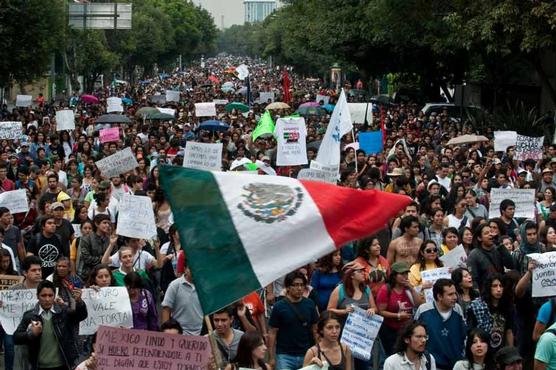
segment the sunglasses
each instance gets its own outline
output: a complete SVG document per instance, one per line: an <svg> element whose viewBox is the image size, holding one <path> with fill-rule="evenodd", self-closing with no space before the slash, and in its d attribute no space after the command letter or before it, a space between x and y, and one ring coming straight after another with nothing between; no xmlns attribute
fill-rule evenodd
<svg viewBox="0 0 556 370"><path fill-rule="evenodd" d="M436 253L438 252L438 248L428 248L423 252L428 253Z"/></svg>

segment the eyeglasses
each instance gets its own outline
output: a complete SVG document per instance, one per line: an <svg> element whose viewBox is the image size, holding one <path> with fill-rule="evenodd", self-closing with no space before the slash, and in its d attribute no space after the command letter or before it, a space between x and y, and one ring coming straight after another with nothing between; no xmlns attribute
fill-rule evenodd
<svg viewBox="0 0 556 370"><path fill-rule="evenodd" d="M423 340L427 341L429 340L429 336L427 335L414 335L413 337L419 340Z"/></svg>
<svg viewBox="0 0 556 370"><path fill-rule="evenodd" d="M436 253L438 252L438 248L427 248L426 250L425 248L425 253Z"/></svg>

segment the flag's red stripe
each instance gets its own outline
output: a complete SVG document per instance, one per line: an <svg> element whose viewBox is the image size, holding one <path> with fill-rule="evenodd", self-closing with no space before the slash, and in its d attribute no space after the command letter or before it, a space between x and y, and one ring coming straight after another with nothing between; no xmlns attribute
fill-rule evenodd
<svg viewBox="0 0 556 370"><path fill-rule="evenodd" d="M338 248L351 241L360 239L371 235L383 229L391 218L396 216L405 206L411 202L411 197L373 190L358 190L312 181L300 181L309 193L319 209L327 231Z"/></svg>

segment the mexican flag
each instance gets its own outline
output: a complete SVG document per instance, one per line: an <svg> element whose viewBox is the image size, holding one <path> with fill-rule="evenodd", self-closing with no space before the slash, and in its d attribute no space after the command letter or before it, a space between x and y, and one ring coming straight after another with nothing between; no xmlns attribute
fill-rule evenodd
<svg viewBox="0 0 556 370"><path fill-rule="evenodd" d="M284 275L337 249L349 242L368 236L382 229L384 225L411 201L409 197L372 190L355 190L318 182L298 180L286 177L251 175L229 172L211 172L172 166L161 166L161 184L171 206L204 313L209 314L222 308Z"/></svg>

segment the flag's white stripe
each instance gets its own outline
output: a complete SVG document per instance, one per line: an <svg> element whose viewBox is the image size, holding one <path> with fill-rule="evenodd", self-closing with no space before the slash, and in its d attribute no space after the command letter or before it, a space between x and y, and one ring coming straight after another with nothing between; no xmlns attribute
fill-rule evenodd
<svg viewBox="0 0 556 370"><path fill-rule="evenodd" d="M301 183L297 180L285 177L275 177L212 172L222 191L223 198L228 207L235 227L243 244L244 248L259 282L263 287L289 272L307 263L313 262L319 257L336 249L332 239L326 230L322 217L316 205ZM236 206L243 201L244 186L252 183L267 183L288 185L299 187L304 195L303 201L295 214L282 221L269 224L262 222L258 222L247 216Z"/></svg>

